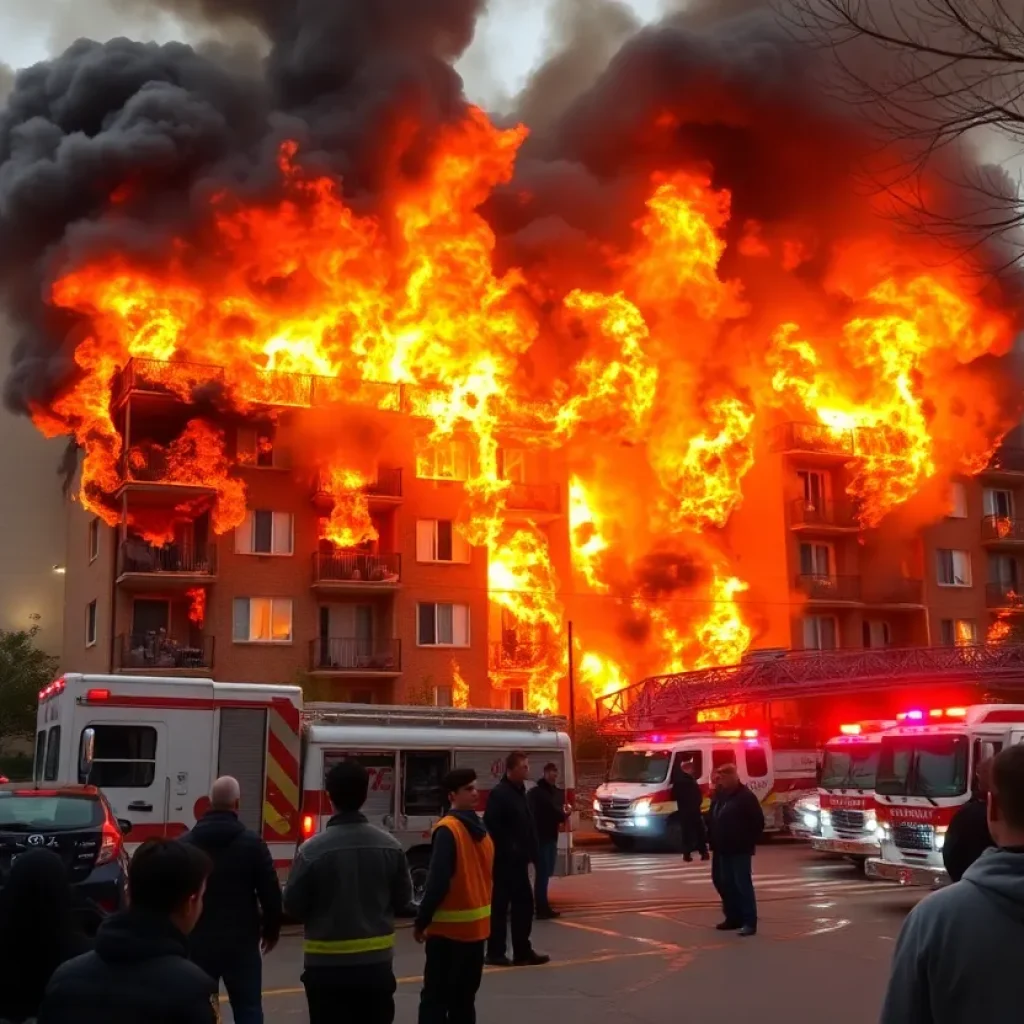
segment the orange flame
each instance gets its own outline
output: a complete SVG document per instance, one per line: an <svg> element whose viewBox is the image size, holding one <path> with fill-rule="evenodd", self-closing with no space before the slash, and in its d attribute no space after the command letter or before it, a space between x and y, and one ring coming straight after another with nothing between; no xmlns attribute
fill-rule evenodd
<svg viewBox="0 0 1024 1024"><path fill-rule="evenodd" d="M207 601L205 588L199 587L186 590L186 596L190 601L190 605L188 615L190 621L200 628L202 628L205 622Z"/></svg>

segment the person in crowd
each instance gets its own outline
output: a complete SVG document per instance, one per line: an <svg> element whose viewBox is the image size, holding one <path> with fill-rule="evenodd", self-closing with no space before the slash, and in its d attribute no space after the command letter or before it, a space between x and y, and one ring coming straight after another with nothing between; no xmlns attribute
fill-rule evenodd
<svg viewBox="0 0 1024 1024"><path fill-rule="evenodd" d="M486 940L488 936L495 847L476 811L479 798L475 770L463 768L449 771L442 784L451 810L434 827L431 858L425 893L414 924L414 939L426 943L426 960L419 1012L419 1024L476 1024L475 998L482 978Z"/></svg>
<svg viewBox="0 0 1024 1024"><path fill-rule="evenodd" d="M550 762L544 766L542 777L526 796L533 816L538 842L538 858L535 870L535 906L537 919L553 919L560 916L549 904L549 886L557 865L558 841L560 830L571 814L572 809L566 801L564 791L558 787L558 766Z"/></svg>
<svg viewBox="0 0 1024 1024"><path fill-rule="evenodd" d="M0 892L0 1024L20 1024L37 1016L46 986L55 970L66 961L88 951L90 944L75 913L75 902L66 867L61 857L49 849L35 849L21 854L12 866L4 887Z"/></svg>
<svg viewBox="0 0 1024 1024"><path fill-rule="evenodd" d="M943 847L943 862L952 882L960 881L967 869L994 843L987 821L987 796L990 786L992 760L988 759L978 767L972 798L957 811L950 822Z"/></svg>
<svg viewBox="0 0 1024 1024"><path fill-rule="evenodd" d="M182 840L198 847L211 858L213 866L206 888L203 914L192 933L190 943L192 959L215 980L224 982L236 1024L262 1024L262 955L271 951L278 941L282 920L282 904L280 886L268 846L262 838L242 824L238 817L241 795L238 781L227 775L216 780L210 792L210 808Z"/></svg>
<svg viewBox="0 0 1024 1024"><path fill-rule="evenodd" d="M506 757L506 773L489 795L484 813L484 823L493 840L495 849L491 918L486 960L488 964L501 967L539 965L549 962L550 957L536 953L531 943L534 906L528 866L538 861L538 846L535 825L526 796L526 783L530 770L527 754L516 750ZM506 954L510 917L511 921L512 960Z"/></svg>
<svg viewBox="0 0 1024 1024"><path fill-rule="evenodd" d="M1024 940L1024 746L1016 745L1003 750L992 761L987 803L987 821L995 844L968 867L960 881L926 897L911 912L903 924L894 952L891 976L881 1015L881 1024L968 1024L1019 1020L1024 1002L1024 976L1020 964Z"/></svg>
<svg viewBox="0 0 1024 1024"><path fill-rule="evenodd" d="M712 881L721 899L725 919L716 928L723 931L737 930L741 936L754 936L757 931L757 908L752 876L752 860L757 843L764 829L764 818L758 798L741 782L736 765L727 763L718 770L716 790L708 814L709 837L712 854Z"/></svg>
<svg viewBox="0 0 1024 1024"><path fill-rule="evenodd" d="M702 861L709 860L705 827L702 812L703 795L695 773L696 767L693 761L680 758L675 767L671 781L673 798L676 803L681 828L684 860L692 863L694 852L698 852Z"/></svg>
<svg viewBox="0 0 1024 1024"><path fill-rule="evenodd" d="M188 958L188 937L202 913L205 884L211 868L210 859L195 846L156 837L143 843L131 859L128 874L128 909L105 920L99 928L94 950L67 962L57 969L47 986L37 1024L215 1024L217 983Z"/></svg>
<svg viewBox="0 0 1024 1024"><path fill-rule="evenodd" d="M367 797L370 776L356 760L346 759L333 766L326 776L326 788L335 813L324 830L299 846L284 893L285 914L304 925L304 982L311 1024L334 1024L341 1014L360 1024L392 1024L396 984L393 968L396 914L404 912L411 903L413 890L409 869L401 844L389 833L369 823L361 811Z"/></svg>

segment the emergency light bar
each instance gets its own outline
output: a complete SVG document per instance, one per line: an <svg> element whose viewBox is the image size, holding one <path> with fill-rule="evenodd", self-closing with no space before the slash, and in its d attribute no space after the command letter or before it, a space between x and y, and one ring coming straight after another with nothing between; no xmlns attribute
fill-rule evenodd
<svg viewBox="0 0 1024 1024"><path fill-rule="evenodd" d="M840 726L841 735L858 736L862 733L862 728L860 724L844 724Z"/></svg>
<svg viewBox="0 0 1024 1024"><path fill-rule="evenodd" d="M84 696L87 703L108 701L112 695L110 689L89 689Z"/></svg>
<svg viewBox="0 0 1024 1024"><path fill-rule="evenodd" d="M51 698L60 694L65 689L65 681L63 677L50 684L39 692L38 697L40 702Z"/></svg>
<svg viewBox="0 0 1024 1024"><path fill-rule="evenodd" d="M963 707L952 707L944 709L932 709L928 711L927 717L932 718L962 718L966 717L967 709ZM896 718L900 721L923 721L926 716L924 711L919 709L898 713Z"/></svg>
<svg viewBox="0 0 1024 1024"><path fill-rule="evenodd" d="M734 738L757 739L759 734L757 729L749 729L741 730L731 730L717 731L714 735L723 738Z"/></svg>

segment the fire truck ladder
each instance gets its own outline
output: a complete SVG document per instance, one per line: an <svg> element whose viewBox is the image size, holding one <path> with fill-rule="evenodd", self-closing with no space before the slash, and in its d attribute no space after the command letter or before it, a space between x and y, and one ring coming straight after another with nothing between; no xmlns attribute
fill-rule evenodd
<svg viewBox="0 0 1024 1024"><path fill-rule="evenodd" d="M1009 688L1024 687L1024 644L815 652L779 652L761 660L753 657L738 665L648 678L597 700L597 714L600 731L610 735L621 735L693 722L697 710L755 702L877 690L931 682L941 684L987 684Z"/></svg>
<svg viewBox="0 0 1024 1024"><path fill-rule="evenodd" d="M455 728L495 729L564 732L569 725L566 718L549 714L489 709L427 706L403 706L330 703L309 703L303 709L303 719L311 724L397 726L425 726Z"/></svg>

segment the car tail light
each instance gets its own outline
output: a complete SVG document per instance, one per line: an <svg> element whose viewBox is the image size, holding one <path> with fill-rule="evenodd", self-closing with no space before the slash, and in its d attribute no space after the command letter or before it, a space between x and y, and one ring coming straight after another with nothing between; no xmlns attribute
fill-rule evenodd
<svg viewBox="0 0 1024 1024"><path fill-rule="evenodd" d="M123 844L123 836L117 824L107 819L103 825L101 836L101 843L96 862L96 867L113 861L120 854Z"/></svg>
<svg viewBox="0 0 1024 1024"><path fill-rule="evenodd" d="M85 699L87 703L98 702L104 702L109 700L112 692L108 689L91 689L86 692Z"/></svg>
<svg viewBox="0 0 1024 1024"><path fill-rule="evenodd" d="M315 821L313 815L303 815L301 823L301 833L304 840L309 838L314 834L315 828Z"/></svg>

